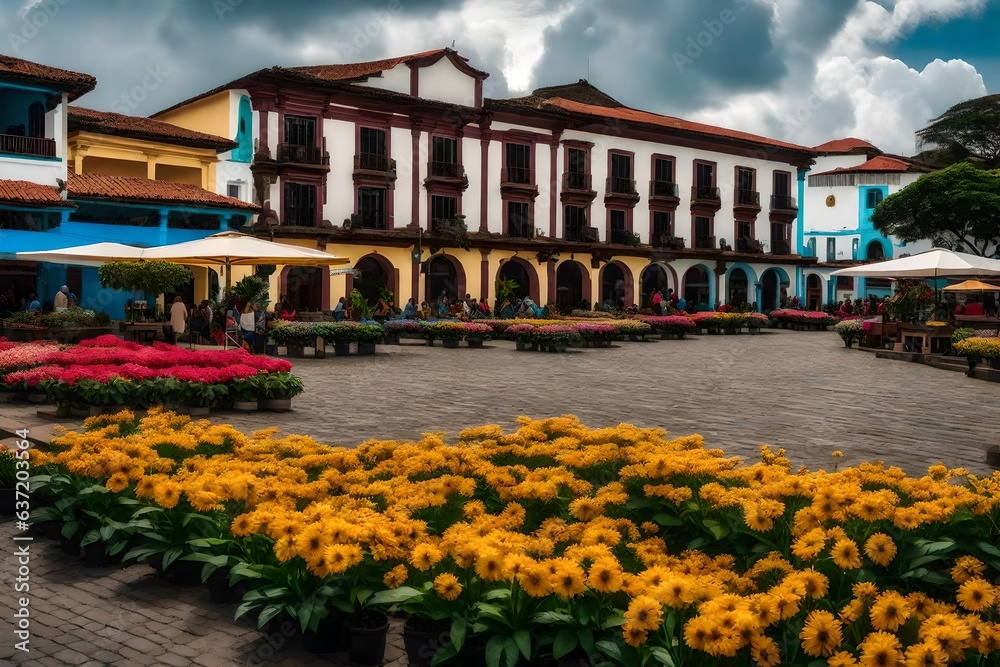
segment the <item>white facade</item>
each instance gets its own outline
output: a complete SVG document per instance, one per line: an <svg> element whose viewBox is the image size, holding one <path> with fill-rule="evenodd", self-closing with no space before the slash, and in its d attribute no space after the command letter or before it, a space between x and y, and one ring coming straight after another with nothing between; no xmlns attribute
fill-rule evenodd
<svg viewBox="0 0 1000 667"><path fill-rule="evenodd" d="M0 153L0 179L28 181L48 186L57 186L57 178L65 181L67 177L67 159L68 95L62 92L60 102L45 114L45 138L53 140L55 144L55 158L50 158L18 155L10 153Z"/></svg>

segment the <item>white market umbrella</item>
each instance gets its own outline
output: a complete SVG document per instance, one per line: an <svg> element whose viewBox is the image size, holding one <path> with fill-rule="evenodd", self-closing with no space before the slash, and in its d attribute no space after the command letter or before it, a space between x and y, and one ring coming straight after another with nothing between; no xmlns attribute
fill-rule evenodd
<svg viewBox="0 0 1000 667"><path fill-rule="evenodd" d="M943 249L933 249L913 256L846 268L831 272L833 276L881 277L888 278L932 278L954 276L1000 276L1000 261L966 253L961 253Z"/></svg>
<svg viewBox="0 0 1000 667"><path fill-rule="evenodd" d="M348 259L335 256L321 251L269 241L234 231L228 231L191 241L145 249L140 258L144 260L159 260L192 265L252 265L271 264L294 265L338 265L350 263Z"/></svg>
<svg viewBox="0 0 1000 667"><path fill-rule="evenodd" d="M89 266L97 265L111 261L134 261L140 259L145 249L112 242L96 243L53 250L25 252L16 253L16 259L26 261L47 262L61 264L77 264Z"/></svg>

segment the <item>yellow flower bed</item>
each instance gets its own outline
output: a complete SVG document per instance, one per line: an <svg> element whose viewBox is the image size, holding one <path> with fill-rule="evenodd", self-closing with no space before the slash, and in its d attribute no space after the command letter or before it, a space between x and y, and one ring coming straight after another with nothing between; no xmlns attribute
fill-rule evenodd
<svg viewBox="0 0 1000 667"><path fill-rule="evenodd" d="M896 665L997 664L1000 639L997 578L1000 574L1000 473L984 479L937 464L919 479L877 462L833 471L793 471L784 451L761 447L760 461L745 463L706 446L698 435L669 439L664 431L627 425L591 430L571 416L540 420L522 418L512 434L495 425L465 429L452 446L436 433L415 442L368 441L354 448L326 447L309 438L264 430L247 437L229 426L156 412L138 420L128 412L87 420L87 431L57 437L48 453L35 452L34 465L103 482L109 490L173 512L194 510L225 522L236 540L265 540L270 547L259 566L305 581L376 593L372 603L401 604L411 615L458 624L491 637L491 662L561 656L575 649L625 665L812 665Z"/></svg>
<svg viewBox="0 0 1000 667"><path fill-rule="evenodd" d="M992 337L970 337L954 343L953 348L959 354L967 356L973 356L990 359L1000 357L1000 338Z"/></svg>

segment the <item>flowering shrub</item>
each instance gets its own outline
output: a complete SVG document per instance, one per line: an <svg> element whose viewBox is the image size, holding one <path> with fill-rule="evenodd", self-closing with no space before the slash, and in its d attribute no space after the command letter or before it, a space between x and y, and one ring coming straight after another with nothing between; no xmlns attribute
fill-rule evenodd
<svg viewBox="0 0 1000 667"><path fill-rule="evenodd" d="M325 325L319 323L290 321L278 319L273 321L273 325L268 331L268 339L276 345L284 346L289 343L302 345L315 343L317 337L323 335L317 330Z"/></svg>
<svg viewBox="0 0 1000 667"><path fill-rule="evenodd" d="M421 322L417 320L386 320L382 325L388 333L404 334L417 334L421 329Z"/></svg>
<svg viewBox="0 0 1000 667"><path fill-rule="evenodd" d="M212 404L218 403L226 397L225 387L235 382L275 374L287 374L293 366L285 360L253 355L242 349L226 350L191 350L158 342L151 347L121 340L111 335L104 335L73 346L61 347L54 344L40 342L20 344L0 351L0 388L23 391L36 387L46 392L51 400L61 407L78 407L112 405L143 407L168 401L191 404L190 399L203 403L206 395L204 386L214 387Z"/></svg>
<svg viewBox="0 0 1000 667"><path fill-rule="evenodd" d="M648 335L653 332L653 327L646 322L635 319L625 319L612 322L620 336L643 336Z"/></svg>
<svg viewBox="0 0 1000 667"><path fill-rule="evenodd" d="M466 336L465 336L466 340L479 340L484 341L490 339L492 336L493 331L492 327L486 324L476 323L465 323Z"/></svg>
<svg viewBox="0 0 1000 667"><path fill-rule="evenodd" d="M766 327L770 324L770 319L768 316L761 313L752 312L748 314L748 326L752 328L761 328Z"/></svg>
<svg viewBox="0 0 1000 667"><path fill-rule="evenodd" d="M432 324L429 324L424 327L424 332L427 337L431 339L452 340L461 340L465 338L467 332L466 323L458 321L443 321Z"/></svg>
<svg viewBox="0 0 1000 667"><path fill-rule="evenodd" d="M717 322L720 327L728 329L738 329L749 325L749 314L737 312L718 312L713 319Z"/></svg>
<svg viewBox="0 0 1000 667"><path fill-rule="evenodd" d="M618 331L615 326L607 324L579 324L574 328L584 341L592 342L597 341L612 341L616 339L618 335Z"/></svg>
<svg viewBox="0 0 1000 667"><path fill-rule="evenodd" d="M825 313L816 311L810 311L783 309L770 311L769 316L771 320L780 323L789 323L806 324L820 326L824 328L833 324L838 320Z"/></svg>
<svg viewBox="0 0 1000 667"><path fill-rule="evenodd" d="M970 336L953 344L954 351L959 354L969 357L988 359L1000 358L1000 338L993 337L991 338Z"/></svg>
<svg viewBox="0 0 1000 667"><path fill-rule="evenodd" d="M864 335L864 327L861 320L853 319L840 321L834 326L834 330L841 338L847 347L851 347L853 343L861 340Z"/></svg>
<svg viewBox="0 0 1000 667"><path fill-rule="evenodd" d="M693 333L696 329L696 325L693 319L687 316L677 315L663 316L641 317L640 319L651 325L655 329L663 333L674 335L685 335L688 333Z"/></svg>
<svg viewBox="0 0 1000 667"><path fill-rule="evenodd" d="M303 436L280 437L271 429L247 436L232 428L154 411L140 420L129 412L87 420L87 431L58 437L46 451L32 450L32 463L43 474L36 482L72 513L61 521L85 520L101 493L80 492L96 484L133 503L128 511L152 520L210 527L222 539L192 543L182 530L164 547L140 531L132 559L158 547L210 558L220 547L241 555L234 571L252 585L241 610L259 614L259 624L283 610L305 629L337 609L401 608L418 620L448 619L458 649L468 634L485 629L490 666L515 662L519 651L530 665L583 649L590 661L628 665L900 665L995 664L1000 652L996 581L1000 571L1000 473L984 479L938 464L919 478L876 462L834 471L794 471L784 451L761 446L760 461L745 464L705 445L699 435L668 439L662 430L628 426L590 430L572 416L541 420L522 419L514 434L493 425L463 430L454 446L431 433L418 442L368 441L354 448L329 448ZM32 515L52 519L56 511L40 507ZM101 531L96 540L125 539Z"/></svg>

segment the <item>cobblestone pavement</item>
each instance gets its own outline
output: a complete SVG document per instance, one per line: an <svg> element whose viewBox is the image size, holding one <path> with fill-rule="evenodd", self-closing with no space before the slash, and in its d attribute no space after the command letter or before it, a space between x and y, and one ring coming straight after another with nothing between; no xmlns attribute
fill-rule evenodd
<svg viewBox="0 0 1000 667"><path fill-rule="evenodd" d="M537 417L574 413L590 426L609 426L623 421L664 428L677 435L700 432L709 445L751 457L761 442L787 447L795 465L829 466L833 449L844 450L846 464L877 457L914 473L939 460L986 474L985 448L998 442L1000 386L918 364L876 359L869 353L845 349L834 334L775 332L754 337L708 336L681 341L628 342L611 349L573 351L564 355L515 352L511 343L496 342L481 350L432 348L414 343L380 348L377 356L295 361L307 388L290 413L222 414L215 416L248 431L269 426L314 436L332 444L352 445L369 438L415 438L425 431L445 431L452 437L465 426L496 422L510 429L520 413ZM246 622L232 620L236 605L212 604L204 587L183 588L161 579L147 566L90 569L61 550L53 538L37 537L30 545L31 654L13 649L14 578L17 570L13 523L0 523L0 665L177 666L279 665L285 667L346 664L343 654L319 657L305 653L298 641L278 633L265 637ZM0 404L0 430L28 424L34 437L45 439L53 428L35 418L35 407ZM388 667L406 665L398 626L393 626L386 655Z"/></svg>

